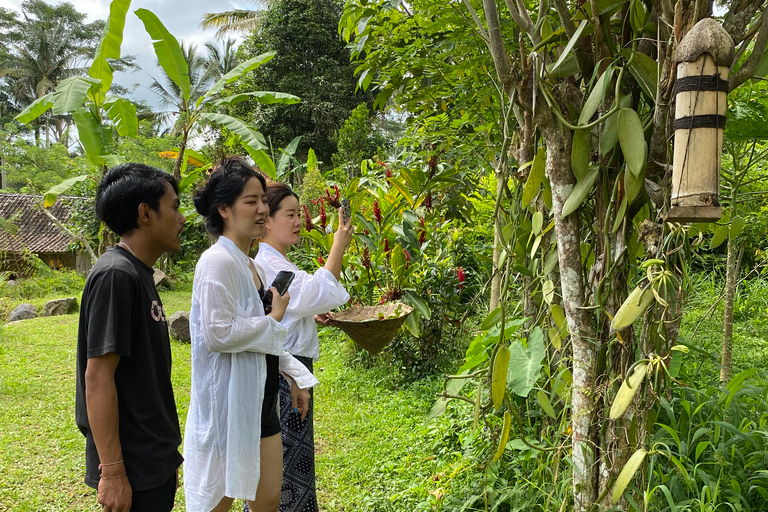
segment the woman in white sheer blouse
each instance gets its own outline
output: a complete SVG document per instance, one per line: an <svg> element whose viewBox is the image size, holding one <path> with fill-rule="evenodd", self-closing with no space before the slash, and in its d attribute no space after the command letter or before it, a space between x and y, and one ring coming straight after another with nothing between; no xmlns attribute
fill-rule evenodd
<svg viewBox="0 0 768 512"><path fill-rule="evenodd" d="M339 227L334 236L334 243L324 266L311 274L301 270L288 259L288 249L300 241L301 221L298 196L284 183L270 183L266 189L270 211L265 233L254 261L263 267L269 283L281 269L295 272L295 278L289 289L292 299L281 322L287 331L285 349L312 371L313 363L319 356L319 345L315 317L319 315L318 322L322 324L328 311L349 301L349 295L339 282L344 252L350 244L354 230L350 221L342 222L342 210L339 209ZM284 462L280 512L311 512L319 510L316 498L312 406L306 418L288 406L291 399L290 382L280 379L281 419Z"/></svg>
<svg viewBox="0 0 768 512"><path fill-rule="evenodd" d="M277 512L280 498L282 459L282 450L278 412L278 372L283 374L294 389L294 408L305 415L311 398L308 389L317 384L317 380L305 367L284 350L286 328L279 323L289 302L289 295L279 296L273 287L272 313L265 315L261 298L267 282L263 272L248 256L253 240L263 235L269 212L266 200L264 178L242 159L232 157L222 160L213 170L206 184L195 193L194 201L197 211L206 218L206 229L219 240L200 257L195 269L190 326L192 341L191 397L184 438L184 483L187 511L192 512L229 511L234 499L245 499L254 512Z"/></svg>

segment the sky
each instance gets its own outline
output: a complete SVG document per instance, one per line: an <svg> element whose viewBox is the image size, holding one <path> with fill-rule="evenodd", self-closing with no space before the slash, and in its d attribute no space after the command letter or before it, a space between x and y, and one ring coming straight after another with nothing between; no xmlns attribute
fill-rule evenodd
<svg viewBox="0 0 768 512"><path fill-rule="evenodd" d="M173 35L186 43L192 43L201 48L206 42L214 40L214 32L201 30L199 26L202 15L209 12L219 12L234 9L256 9L255 3L244 1L175 0L134 0L127 16L122 49L123 55L135 55L137 64L143 69L133 72L115 74L115 82L121 85L130 87L139 84L130 96L134 99L146 101L155 108L161 108L158 97L148 87L152 80L151 76L159 79L161 75L150 39L141 22L134 13L135 9L144 8L154 12ZM87 13L89 22L99 19L106 20L109 13L110 0L69 0L79 12ZM0 7L10 8L19 11L23 0L0 0ZM45 0L51 4L63 3L56 0Z"/></svg>

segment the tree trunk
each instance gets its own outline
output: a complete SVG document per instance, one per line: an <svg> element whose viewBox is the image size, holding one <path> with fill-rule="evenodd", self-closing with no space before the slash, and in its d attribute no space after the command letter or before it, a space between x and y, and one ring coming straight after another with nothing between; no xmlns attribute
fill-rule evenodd
<svg viewBox="0 0 768 512"><path fill-rule="evenodd" d="M177 181L181 181L181 169L183 162L189 133L188 129L185 129L182 136L182 140L180 142L178 155L174 165L173 174Z"/></svg>
<svg viewBox="0 0 768 512"><path fill-rule="evenodd" d="M727 248L727 270L725 288L722 347L721 352L721 359L720 382L727 383L731 377L732 355L733 321L733 310L741 257L740 253L737 257L737 243L729 237ZM739 252L743 251L743 244L742 244Z"/></svg>
<svg viewBox="0 0 768 512"><path fill-rule="evenodd" d="M594 343L595 337L593 322L589 311L582 308L585 304L585 291L581 259L580 238L581 223L578 214L572 214L563 219L561 215L564 205L576 181L570 167L571 145L571 135L569 131L558 127L555 122L546 125L540 123L547 148L546 172L552 188L552 207L555 224L563 303L570 333L573 356L572 421L574 508L575 512L584 512L590 509L595 500L594 458L595 454L594 437L591 429L594 410L594 394L597 354Z"/></svg>

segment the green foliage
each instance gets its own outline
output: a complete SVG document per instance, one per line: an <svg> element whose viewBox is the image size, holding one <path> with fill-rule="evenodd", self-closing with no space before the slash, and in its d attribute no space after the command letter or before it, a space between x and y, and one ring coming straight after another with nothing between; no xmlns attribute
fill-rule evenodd
<svg viewBox="0 0 768 512"><path fill-rule="evenodd" d="M23 139L17 138L11 142L7 134L0 134L0 153L4 161L4 168L6 175L6 190L10 192L30 193L34 192L41 193L65 179L84 174L90 169L90 164L82 158L72 158L64 144L53 144L46 149L29 143Z"/></svg>
<svg viewBox="0 0 768 512"><path fill-rule="evenodd" d="M329 164L336 149L335 135L355 107L369 98L366 94L355 94L354 66L349 61L349 53L338 38L337 27L343 5L340 0L278 0L259 16L258 28L245 41L239 50L240 58L245 59L273 49L279 50L274 59L254 73L243 79L235 92L242 92L256 88L286 92L301 98L301 103L294 106L279 105L274 108L265 108L252 101L243 102L231 108L232 114L250 122L269 135L275 147L286 147L296 136L303 135L297 155L300 160L305 160L309 148L313 148L321 162Z"/></svg>
<svg viewBox="0 0 768 512"><path fill-rule="evenodd" d="M360 161L373 158L376 153L386 149L387 143L386 139L373 128L369 110L365 104L359 104L351 113L349 118L344 121L343 127L339 130L337 138L338 149L332 158L333 167L344 169L346 175L350 178L360 175Z"/></svg>

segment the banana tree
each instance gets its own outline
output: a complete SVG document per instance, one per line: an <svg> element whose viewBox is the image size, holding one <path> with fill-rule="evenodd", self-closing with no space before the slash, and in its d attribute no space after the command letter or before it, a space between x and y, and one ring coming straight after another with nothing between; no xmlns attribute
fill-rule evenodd
<svg viewBox="0 0 768 512"><path fill-rule="evenodd" d="M226 96L226 86L236 81L244 74L254 70L275 57L275 51L261 54L242 63L221 78L207 92L194 99L189 72L189 67L179 42L160 21L155 14L146 9L137 9L136 14L143 23L147 32L152 39L158 62L166 75L177 86L180 97L179 108L181 140L173 173L179 180L185 167L185 156L188 139L200 122L206 122L220 125L240 136L242 145L257 165L271 178L276 179L276 169L274 161L269 157L267 141L254 127L234 117L215 111L217 107L236 104L253 98L262 104L294 104L300 101L299 97L279 92L253 91Z"/></svg>

